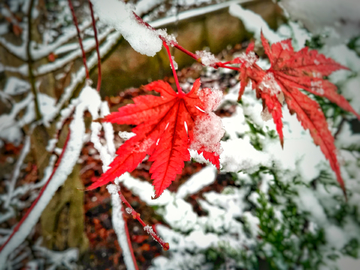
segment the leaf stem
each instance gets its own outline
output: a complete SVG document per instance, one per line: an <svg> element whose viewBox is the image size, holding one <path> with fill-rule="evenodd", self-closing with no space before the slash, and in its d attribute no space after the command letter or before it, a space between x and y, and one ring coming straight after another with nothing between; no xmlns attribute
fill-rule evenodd
<svg viewBox="0 0 360 270"><path fill-rule="evenodd" d="M177 89L179 94L181 95L179 96L183 96L184 94L180 86L177 75L174 65L173 60L171 55L170 50L166 42L164 41L163 40L163 44L167 52L170 62L170 63L174 77L176 84Z"/></svg>

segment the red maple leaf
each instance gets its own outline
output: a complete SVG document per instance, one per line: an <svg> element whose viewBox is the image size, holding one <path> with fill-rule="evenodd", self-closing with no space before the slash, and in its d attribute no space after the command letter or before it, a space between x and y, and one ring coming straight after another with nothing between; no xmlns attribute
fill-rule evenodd
<svg viewBox="0 0 360 270"><path fill-rule="evenodd" d="M281 90L272 74L273 73L268 73L255 64L258 58L254 51L254 44L252 41L245 52L240 57L236 58L231 62L234 64L240 64L240 89L239 93L238 100L240 100L245 90L246 85L251 81L252 83L252 87L256 92L257 98L261 98L263 101L263 115L267 118L266 114L271 114L272 117L276 126L277 131L279 135L281 146L283 146L282 117L282 105L279 100L282 97Z"/></svg>
<svg viewBox="0 0 360 270"><path fill-rule="evenodd" d="M214 141L214 136L209 140L206 136L208 127L201 124L217 117L212 111L216 108L219 101L218 92L207 88L199 89L201 80L197 79L190 92L186 94L181 92L177 93L166 83L162 81L153 82L145 86L145 90L158 92L160 96L147 95L134 97L134 103L120 108L118 112L113 113L105 117L104 121L120 124L138 125L132 130L136 135L125 142L117 151L117 156L111 164L109 169L94 183L87 189L93 189L108 183L124 173L133 171L141 161L149 154L149 161L153 161L150 171L155 189L155 198L159 197L181 171L184 166L184 161L190 161L189 147L196 150L219 168L220 139L223 135L222 131Z"/></svg>
<svg viewBox="0 0 360 270"><path fill-rule="evenodd" d="M338 181L345 194L345 186L341 176L334 143L334 139L328 128L325 116L317 103L299 90L299 88L303 89L315 95L324 97L346 110L352 112L360 119L360 115L355 111L344 97L338 94L336 86L322 78L339 69L348 69L329 58L328 58L314 50L310 50L306 47L297 52L294 51L290 39L286 40L270 45L261 32L261 38L263 46L272 66L266 72L257 66L254 60L254 52L247 50L247 52L232 62L235 63L240 63L240 80L242 80L239 96L240 98L248 81L252 81L252 88L256 90L257 97L263 99L264 109L271 113L279 135L282 144L283 138L281 117L282 117L280 100L284 97L289 109L291 113L296 113L298 119L304 128L309 130L315 144L319 145L321 150L329 162L331 167L335 173Z"/></svg>

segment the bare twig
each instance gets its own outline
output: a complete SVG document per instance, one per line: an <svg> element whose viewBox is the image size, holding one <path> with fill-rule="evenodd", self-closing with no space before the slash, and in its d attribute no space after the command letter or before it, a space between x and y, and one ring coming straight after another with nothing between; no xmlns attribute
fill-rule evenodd
<svg viewBox="0 0 360 270"><path fill-rule="evenodd" d="M73 6L71 2L71 0L68 0L69 7L70 7L73 19L74 24L76 28L79 41L80 49L81 47L83 61L85 70L86 72L86 79L90 80L89 72L86 61L86 55L84 50L80 32L77 20Z"/></svg>
<svg viewBox="0 0 360 270"><path fill-rule="evenodd" d="M27 49L28 65L28 70L29 78L31 86L31 90L34 96L35 110L36 116L36 120L40 120L41 119L41 115L38 98L35 82L35 78L32 70L33 60L31 55L31 51L32 31L32 10L34 6L34 0L30 0L29 8L27 16L28 18L28 35L27 46L26 51Z"/></svg>
<svg viewBox="0 0 360 270"><path fill-rule="evenodd" d="M96 48L98 60L98 74L97 89L98 93L100 91L101 83L101 56L99 50L99 43L97 35L96 22L94 15L92 4L90 1L91 0L88 0L91 13L92 23L94 34L96 44Z"/></svg>
<svg viewBox="0 0 360 270"><path fill-rule="evenodd" d="M335 132L334 136L333 136L336 141L337 136L340 134L340 133L342 129L344 124L347 120L345 117L342 117L342 119L338 127L336 132Z"/></svg>
<svg viewBox="0 0 360 270"><path fill-rule="evenodd" d="M14 236L18 231L21 226L28 217L41 198L44 192L51 181L62 159L67 148L67 145L70 139L71 130L69 128L69 131L65 142L61 153L57 161L51 174L46 183L41 189L37 197L25 214L18 223L17 223L12 232L8 238L5 242L0 248L0 253Z"/></svg>
<svg viewBox="0 0 360 270"><path fill-rule="evenodd" d="M118 194L121 200L127 207L126 212L132 215L133 218L138 220L143 227L146 232L151 235L153 239L159 243L163 248L165 251L169 250L169 243L166 242L157 235L152 229L152 228L148 225L141 219L140 214L135 211L130 204L123 195L120 189L118 192Z"/></svg>
<svg viewBox="0 0 360 270"><path fill-rule="evenodd" d="M10 205L13 194L15 188L16 182L19 176L21 168L22 163L23 165L24 160L28 153L30 149L30 139L33 129L33 125L29 131L29 134L26 136L22 151L16 163L15 168L12 174L10 182L8 188L8 196L5 202L4 208L7 209Z"/></svg>

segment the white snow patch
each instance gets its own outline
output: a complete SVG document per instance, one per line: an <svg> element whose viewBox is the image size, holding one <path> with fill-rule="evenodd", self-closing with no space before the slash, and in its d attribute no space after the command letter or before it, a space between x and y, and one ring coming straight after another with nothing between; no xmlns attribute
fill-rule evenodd
<svg viewBox="0 0 360 270"><path fill-rule="evenodd" d="M245 171L248 173L252 173L258 170L260 166L266 166L271 167L271 160L270 155L264 152L259 151L254 148L249 141L242 139L233 139L221 143L222 149L223 147L223 152L220 157L220 161L222 165L222 171L231 172Z"/></svg>
<svg viewBox="0 0 360 270"><path fill-rule="evenodd" d="M155 7L160 4L163 3L163 0L140 0L136 5L135 13L139 15L144 14L148 12Z"/></svg>
<svg viewBox="0 0 360 270"><path fill-rule="evenodd" d="M76 163L82 148L83 141L83 136L85 132L85 127L83 119L83 114L88 104L80 102L76 109L74 118L70 125L70 129L71 133L70 138L62 159L52 179L46 187L44 192L28 216L22 224L17 232L3 249L0 255L0 261L5 261L8 256L17 246L23 242L30 233L32 229L37 222L42 212L48 204L54 194L57 190L65 181Z"/></svg>
<svg viewBox="0 0 360 270"><path fill-rule="evenodd" d="M222 126L221 118L214 114L211 111L208 115L204 115L204 117L198 118L195 120L195 124L193 134L194 132L194 139L189 149L198 150L202 148L206 151L212 153L210 152L214 152L219 155L220 155L222 151L220 141L223 136L225 132Z"/></svg>
<svg viewBox="0 0 360 270"><path fill-rule="evenodd" d="M165 41L167 45L173 46L177 44L178 44L178 43L174 34L167 34L167 30L165 29L160 29L156 30L156 33L162 37Z"/></svg>
<svg viewBox="0 0 360 270"><path fill-rule="evenodd" d="M268 71L259 85L259 89L265 92L267 92L271 95L276 95L280 93L281 91L281 89L279 85L275 79L273 73Z"/></svg>
<svg viewBox="0 0 360 270"><path fill-rule="evenodd" d="M175 57L173 56L171 56L174 67L175 70L178 70L178 65L176 61L175 62ZM171 69L172 67L170 62L170 64Z"/></svg>
<svg viewBox="0 0 360 270"><path fill-rule="evenodd" d="M258 58L255 53L255 52L252 51L246 54L245 51L238 56L236 57L243 63L244 63L247 68L251 67L252 66L257 62Z"/></svg>
<svg viewBox="0 0 360 270"><path fill-rule="evenodd" d="M216 88L212 89L208 88L201 88L203 89L199 89L197 94L205 106L205 112L210 112L215 111L221 102L223 97L223 92L220 90Z"/></svg>
<svg viewBox="0 0 360 270"><path fill-rule="evenodd" d="M136 134L132 132L120 131L118 134L120 137L121 138L126 141L127 140L131 138L136 135Z"/></svg>
<svg viewBox="0 0 360 270"><path fill-rule="evenodd" d="M30 86L29 82L22 80L16 77L9 77L3 90L6 94L13 95L17 95L22 94L30 90Z"/></svg>
<svg viewBox="0 0 360 270"><path fill-rule="evenodd" d="M158 35L154 30L150 29L145 26L140 24L133 15L133 11L130 6L120 1L114 0L91 0L94 7L94 10L98 15L101 21L106 24L113 27L121 33L125 39L129 42L133 49L142 54L149 56L153 56L162 49L162 42Z"/></svg>
<svg viewBox="0 0 360 270"><path fill-rule="evenodd" d="M290 15L291 19L301 21L307 29L316 35L332 34L328 38L328 42L335 43L341 43L347 39L358 35L359 31L360 17L359 19L360 7L357 1L351 0L319 0L315 1L309 0L304 0L300 2L295 0L282 0L280 4Z"/></svg>
<svg viewBox="0 0 360 270"><path fill-rule="evenodd" d="M249 10L245 9L239 5L237 4L232 4L229 8L229 13L233 16L238 18L242 21L245 26L245 28L249 31L253 33L256 39L260 40L260 36L261 30L266 38L266 39L270 41L270 43L274 43L282 40L283 38L272 30L270 28L266 22L265 22L261 16Z"/></svg>
<svg viewBox="0 0 360 270"><path fill-rule="evenodd" d="M187 180L184 184L180 186L176 194L176 198L184 198L189 195L193 194L197 192L203 188L214 182L216 178L216 174L217 170L210 166L203 168L200 172L199 172L191 176L191 178Z"/></svg>
<svg viewBox="0 0 360 270"><path fill-rule="evenodd" d="M202 50L204 51L197 51L195 52L198 57L200 58L201 62L204 66L212 66L216 64L216 62L220 62L219 61L211 52L206 51Z"/></svg>

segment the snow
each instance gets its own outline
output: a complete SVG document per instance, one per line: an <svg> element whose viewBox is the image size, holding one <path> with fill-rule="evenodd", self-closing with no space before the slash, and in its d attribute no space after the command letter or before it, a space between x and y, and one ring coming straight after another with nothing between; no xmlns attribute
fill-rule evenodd
<svg viewBox="0 0 360 270"><path fill-rule="evenodd" d="M323 95L324 93L324 88L323 90L322 86L323 88L322 81L311 81L311 88L312 90L320 95ZM313 76L316 77L318 76Z"/></svg>
<svg viewBox="0 0 360 270"><path fill-rule="evenodd" d="M56 109L55 108L55 103L56 103L55 99L45 94L41 93L38 94L39 106L40 112L42 116L42 121L45 126L48 127L50 126L50 122L53 120L51 116L55 113ZM30 118L27 122L31 122ZM30 110L32 109L34 112L34 109L32 108L30 108ZM32 118L35 119L35 116Z"/></svg>
<svg viewBox="0 0 360 270"><path fill-rule="evenodd" d="M348 256L343 256L337 260L337 264L339 268L339 270L355 270L360 268L360 259L356 259Z"/></svg>
<svg viewBox="0 0 360 270"><path fill-rule="evenodd" d="M214 152L218 155L220 155L222 151L221 146L219 142L223 136L225 132L222 126L221 118L212 112L209 112L208 114L198 118L195 121L193 133L194 138L190 147L190 149L197 150L203 149L208 152Z"/></svg>
<svg viewBox="0 0 360 270"><path fill-rule="evenodd" d="M174 67L175 70L178 70L178 65L176 61L175 63L175 57L173 56L171 56ZM170 66L172 69L171 63Z"/></svg>
<svg viewBox="0 0 360 270"><path fill-rule="evenodd" d="M153 27L156 28L171 24L172 23L179 22L192 18L213 12L226 8L233 4L250 2L254 0L235 0L222 3L192 9L177 13L171 16L167 16L163 18L151 22L147 22ZM200 3L200 1L197 2Z"/></svg>
<svg viewBox="0 0 360 270"><path fill-rule="evenodd" d="M158 5L164 2L164 0L140 0L136 5L135 13L139 15L145 14Z"/></svg>
<svg viewBox="0 0 360 270"><path fill-rule="evenodd" d="M29 152L30 150L30 143L31 143L30 139L33 129L33 125L30 129L29 135L27 135L24 141L23 147L14 168L10 182L8 185L7 198L5 202L4 207L7 210L9 206L12 198L16 183L18 177L19 177L21 166L23 163L25 158Z"/></svg>
<svg viewBox="0 0 360 270"><path fill-rule="evenodd" d="M32 93L28 93L27 97L13 106L12 111L8 114L4 114L0 116L0 138L7 141L15 144L19 144L22 138L21 128L27 124L31 123L35 118L35 105L33 101L33 97ZM51 115L55 110L54 106L55 104L55 100L45 94L38 93L39 107L41 113L43 117L42 120L45 126L48 126L50 121L52 120ZM19 119L17 119L20 112L25 109L25 114Z"/></svg>
<svg viewBox="0 0 360 270"><path fill-rule="evenodd" d="M85 78L85 69L86 68L82 67L76 73L72 75L72 79L70 84L65 88L63 93L58 102L56 105L56 108L55 113L48 117L54 118L58 112L60 112L62 108L66 101L68 101L72 93L76 88L78 86L83 83L83 82ZM100 55L103 56L115 45L121 36L120 33L116 32L115 33L109 34L107 37L106 41L102 42L104 43L100 45ZM96 65L97 63L97 55L95 51L88 59L87 64L88 68L90 69Z"/></svg>
<svg viewBox="0 0 360 270"><path fill-rule="evenodd" d="M39 252L45 256L47 264L51 265L46 269L51 270L55 270L62 267L66 267L68 269L75 269L73 268L77 266L75 262L77 262L79 257L79 253L78 249L74 248L70 248L66 250L62 251L53 251L39 245L35 245L34 247L34 251Z"/></svg>
<svg viewBox="0 0 360 270"><path fill-rule="evenodd" d="M355 110L355 111L360 112L360 95L357 93L360 88L360 58L355 52L351 50L344 44L341 45L331 46L326 47L323 49L326 56L333 58L334 60L350 69L350 71L346 70L342 70L335 72L329 76L330 81L338 85L340 85L341 93L346 99L350 100L350 103Z"/></svg>
<svg viewBox="0 0 360 270"><path fill-rule="evenodd" d="M4 114L0 116L0 138L6 141L13 143L17 145L21 142L22 136L21 129L22 125L21 124L16 118L20 111L24 109L31 103L33 99L33 94L29 93L26 98L25 98L19 102L13 105L12 110L9 114ZM33 111L30 112L33 113Z"/></svg>
<svg viewBox="0 0 360 270"><path fill-rule="evenodd" d="M141 142L137 142L132 150L133 153L147 152L155 142L154 140L150 138L146 138L140 143Z"/></svg>
<svg viewBox="0 0 360 270"><path fill-rule="evenodd" d="M358 35L359 31L360 17L359 19L360 7L357 1L351 0L316 0L318 1L305 0L300 2L295 0L282 0L280 4L287 12L292 20L298 20L302 22L307 29L315 35L328 36L325 40L332 43L344 43L345 40Z"/></svg>
<svg viewBox="0 0 360 270"><path fill-rule="evenodd" d="M173 195L167 190L164 191L160 197L155 200L150 199L154 194L154 190L153 186L149 183L147 182L141 181L132 177L127 173L125 173L118 178L117 177L117 181L122 182L125 186L127 188L133 192L131 193L137 194L142 201L151 206L152 205L165 205L169 203L171 201L173 201Z"/></svg>
<svg viewBox="0 0 360 270"><path fill-rule="evenodd" d="M360 145L360 134L353 134L350 124L347 122L346 121L343 125L343 127L337 137L336 145L338 149L341 148L351 148L351 147L356 145Z"/></svg>
<svg viewBox="0 0 360 270"><path fill-rule="evenodd" d="M216 178L216 174L217 170L211 166L208 166L203 169L199 172L191 176L191 178L187 180L184 184L180 186L176 194L176 198L185 198L185 197L195 193L214 182Z"/></svg>
<svg viewBox="0 0 360 270"><path fill-rule="evenodd" d="M102 124L106 141L107 150L110 156L113 157L115 156L116 148L115 150L114 137L114 131L111 123L103 122ZM105 101L103 101L100 107L101 115L100 115L102 118L111 113L107 102Z"/></svg>
<svg viewBox="0 0 360 270"><path fill-rule="evenodd" d="M135 18L129 5L119 1L113 0L92 0L93 7L95 12L99 17L102 22L114 28L121 33L124 38L129 42L133 49L142 54L149 56L153 56L162 49L162 41L158 36L156 32L137 22Z"/></svg>
<svg viewBox="0 0 360 270"><path fill-rule="evenodd" d="M78 58L82 56L82 52L78 45L77 49L67 54L63 57L57 59L53 62L48 63L40 66L35 70L33 71L35 76L39 76L53 72L54 72L65 66L73 61ZM94 39L93 38L89 40L85 40L83 43L84 50L85 52L89 52L93 50L95 48L96 44ZM101 43L112 31L111 27L106 29L106 30L100 33L98 37L99 43ZM28 69L27 71L28 66L24 64L22 73L27 76L28 71Z"/></svg>
<svg viewBox="0 0 360 270"><path fill-rule="evenodd" d="M258 86L259 89L265 92L267 92L271 95L278 95L281 91L281 89L274 77L273 73L271 72L267 72Z"/></svg>
<svg viewBox="0 0 360 270"><path fill-rule="evenodd" d="M203 89L199 89L197 95L198 93L199 98L203 103L205 106L205 112L209 112L208 113L216 110L221 102L223 97L223 92L219 89L213 88L215 89L205 88L201 88Z"/></svg>
<svg viewBox="0 0 360 270"><path fill-rule="evenodd" d="M267 23L263 20L261 16L236 4L232 4L229 8L229 13L233 16L239 18L244 24L246 29L250 32L254 33L255 38L259 40L260 40L260 35L261 31L262 31L265 37L270 43L274 43L282 40L283 38L281 37L276 33L272 30L270 28Z"/></svg>
<svg viewBox="0 0 360 270"><path fill-rule="evenodd" d="M118 134L120 138L121 138L125 141L136 135L136 134L132 132L120 131Z"/></svg>
<svg viewBox="0 0 360 270"><path fill-rule="evenodd" d="M329 166L318 147L314 145L308 132L303 130L296 118L284 110L284 124L285 148L281 149L278 139L273 139L266 135L255 135L264 150L258 152L253 145L254 133L250 131L248 122L265 133L276 128L272 122L264 123L260 117L262 109L261 102L256 100L250 86L247 86L241 105L237 105L233 116L222 118L222 125L226 132L226 141L221 142L222 149L221 163L225 172L229 171L237 178L235 187L226 187L222 193L210 192L205 193L199 203L208 214L200 217L185 198L209 185L216 179L216 170L210 166L205 167L180 186L176 194L167 190L157 200L151 200L154 191L152 184L132 178L128 173L120 177L120 181L144 202L155 207L156 211L172 229L159 225L157 229L171 245L168 258L160 257L153 260L153 269L213 269L204 254L210 248L222 252L226 258L228 251L221 249L221 242L235 250L246 250L245 254L250 254L263 243L257 238L259 221L252 209L261 193L267 198L269 191L276 188L273 175L261 172L257 180L244 173L256 172L260 165L276 170L281 181L287 184L297 177L306 185L319 176L321 170L329 171ZM316 191L308 186L294 187L301 194L295 203L303 214L309 213L311 229L325 228L327 244L323 246L324 250L330 247L342 248L358 230L356 223L350 218L345 223L344 228L340 229L328 215L340 207L339 202L332 197L341 196L341 190L335 185L329 187L318 182ZM345 45L335 48L327 47L323 49L327 56L333 54L353 70L332 74L330 80L336 80L347 97L352 98L352 103L356 108L360 102L357 94L360 87L358 59ZM360 197L356 194L359 190L358 173L358 152L349 150L339 150L344 163L342 170L348 189L355 193L349 196L349 204L354 207L360 203ZM113 131L110 123L93 123L91 138L100 154L104 164L108 164L115 154ZM63 118L71 113L73 105L79 110L79 106L90 108L93 118L109 114L107 103L101 101L92 88L88 96L81 97L78 103L73 102L68 109L61 111ZM309 37L307 32L297 24L290 22L288 26L283 26L276 32L264 34L267 38L272 39L294 36L300 37L292 41L300 48ZM73 76L71 85L67 88L65 94L48 117L48 123L57 114L71 95L73 90L83 81L85 72L82 68L78 73ZM337 147L352 147L359 145L359 136L352 133L349 125L346 121L338 136ZM0 135L14 129L14 134L19 133L20 127L13 124L20 111L26 109L30 112L33 96L28 94L28 103L21 109L14 107L6 126L6 132L0 129ZM229 6L233 1L212 6L179 13L179 20L200 14L208 10ZM239 14L246 18L246 25L260 34L261 20L242 10ZM237 93L240 85L236 85L221 101L220 106L236 105ZM119 33L112 33L104 42L103 53L120 37ZM216 108L221 98L219 90L208 105L205 112L210 112ZM145 12L161 2L144 0L137 5ZM272 205L277 219L282 220L281 208L282 200L291 198L282 193L280 205ZM14 190L14 195L23 194L27 191L32 190L35 186L27 186L21 189ZM99 140L98 135L102 127L105 131L106 145ZM249 225L252 236L248 236L238 218ZM155 21L152 26L176 19L176 16ZM21 123L28 122L33 114L27 112ZM133 133L119 133L124 140L131 137ZM97 57L93 54L87 63L94 65ZM258 65L263 66L269 65L267 61L259 58ZM47 100L44 104L50 107L55 105L52 100ZM352 259L343 258L339 262L358 262ZM15 215L10 211L1 216L8 218ZM110 188L109 192L118 198L116 191ZM256 191L250 189L250 184L256 184ZM204 159L191 151L197 160ZM94 99L96 104L83 105ZM46 174L51 173L52 166L48 166ZM13 203L19 206L20 202L14 198ZM265 87L272 81L270 77L265 83ZM335 183L334 177L331 173L331 184ZM20 91L26 92L25 87L19 87ZM14 85L10 90L16 93ZM44 185L44 178L38 186ZM192 2L184 0L184 5ZM55 162L54 155L50 164ZM209 138L204 138L205 143ZM233 11L239 10L233 7Z"/></svg>
<svg viewBox="0 0 360 270"><path fill-rule="evenodd" d="M246 68L248 68L252 66L257 62L258 58L255 53L255 52L252 51L248 53L242 53L236 58L239 58L240 62L245 64Z"/></svg>
<svg viewBox="0 0 360 270"><path fill-rule="evenodd" d="M271 160L269 155L261 151L256 150L249 141L242 139L236 139L232 140L221 142L222 149L224 150L220 157L220 162L222 166L222 171L232 172L245 171L248 173L252 173L258 170L260 166L271 166ZM234 153L234 149L238 149L240 150Z"/></svg>
<svg viewBox="0 0 360 270"><path fill-rule="evenodd" d="M74 118L70 125L70 129L71 133L70 138L62 159L51 180L45 188L44 192L28 216L24 221L18 230L3 249L0 255L0 261L6 261L7 256L20 244L25 240L40 217L42 212L45 208L55 192L65 181L76 163L82 148L82 141L85 131L85 127L83 119L83 114L86 108L91 105L81 101L80 102L76 109ZM5 265L0 265L1 269Z"/></svg>
<svg viewBox="0 0 360 270"><path fill-rule="evenodd" d="M118 194L119 187L115 185L111 184L106 187L111 195L112 211L112 219L113 227L118 237L118 240L121 247L124 260L127 269L136 269L134 264L129 246L127 240L125 224L124 220L122 216L123 215L122 208L122 204L120 198Z"/></svg>
<svg viewBox="0 0 360 270"><path fill-rule="evenodd" d="M88 86L86 86L81 92L77 101L73 101L74 104L77 104L73 119L69 127L71 132L67 147L61 161L54 174L51 180L45 188L44 192L28 216L21 225L18 232L11 238L9 243L5 246L0 255L0 261L5 260L8 255L27 237L38 220L42 212L58 188L64 183L77 161L82 148L85 131L85 126L83 116L85 110L89 110L94 116L98 116L98 112L101 102L99 95L95 90ZM41 182L47 181L47 180L52 169L52 165L53 161L50 161L50 165L44 178ZM26 189L30 189L29 185ZM14 194L19 191L17 189ZM42 182L40 186L44 185Z"/></svg>
<svg viewBox="0 0 360 270"><path fill-rule="evenodd" d="M155 31L157 32L157 34L161 36L169 46L173 46L177 44L178 44L178 43L174 34L167 34L167 30L165 29L159 29Z"/></svg>
<svg viewBox="0 0 360 270"><path fill-rule="evenodd" d="M213 66L217 63L215 62L219 62L219 60L210 52L206 51L202 50L204 51L197 51L195 52L201 62L204 66Z"/></svg>
<svg viewBox="0 0 360 270"><path fill-rule="evenodd" d="M74 26L73 29L66 29L62 35L52 43L48 44L37 44L37 48L31 47L31 55L34 61L35 61L48 56L51 53L55 51L55 49L66 43L70 40L76 37L77 32ZM0 36L0 44L13 54L25 62L27 60L26 47L26 42L24 42L18 46L8 42L5 38ZM92 25L91 19L80 24L79 25L80 32ZM25 28L22 36L24 37L28 30ZM25 40L27 38L22 38Z"/></svg>
<svg viewBox="0 0 360 270"><path fill-rule="evenodd" d="M30 90L30 86L29 82L22 80L16 77L9 77L3 90L4 92L5 93L11 95L17 95L25 93L29 91Z"/></svg>

